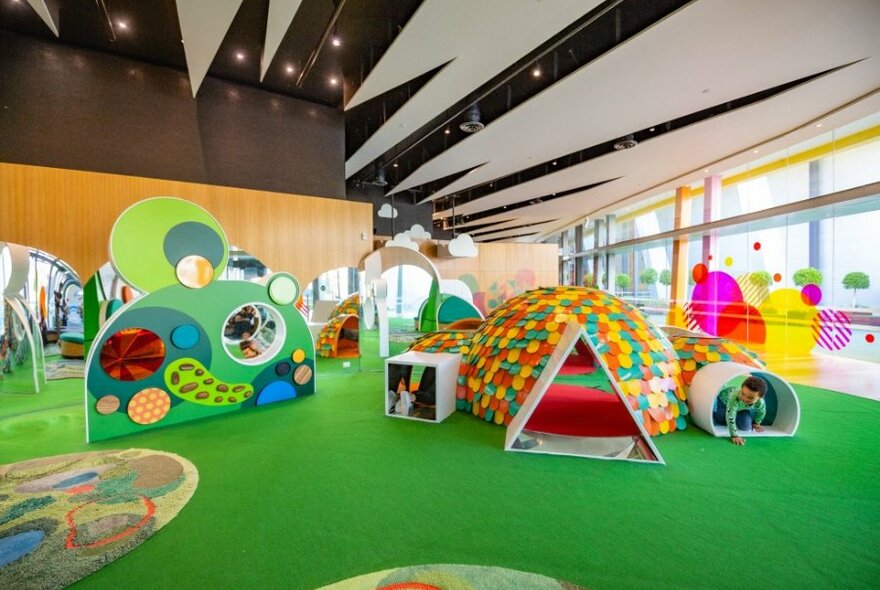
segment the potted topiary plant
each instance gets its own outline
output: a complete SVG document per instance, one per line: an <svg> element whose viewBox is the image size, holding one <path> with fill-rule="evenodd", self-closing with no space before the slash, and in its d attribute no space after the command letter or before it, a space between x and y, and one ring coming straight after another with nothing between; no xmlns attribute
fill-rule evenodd
<svg viewBox="0 0 880 590"><path fill-rule="evenodd" d="M802 287L809 284L813 284L820 287L822 283L822 273L818 269L811 267L806 267L798 270L794 273L793 278L794 284L797 286Z"/></svg>
<svg viewBox="0 0 880 590"><path fill-rule="evenodd" d="M616 275L615 280L615 285L617 289L622 291L630 287L631 282L630 275L622 273Z"/></svg>
<svg viewBox="0 0 880 590"><path fill-rule="evenodd" d="M666 297L668 300L669 294L668 290L671 284L672 280L672 275L670 270L667 269L660 272L659 277L659 283L666 287Z"/></svg>
<svg viewBox="0 0 880 590"><path fill-rule="evenodd" d="M870 288L870 281L869 277L866 273L858 271L854 271L846 274L842 280L843 285L846 289L853 290L853 296L852 307L855 308L857 306L856 301L857 290L864 290Z"/></svg>
<svg viewBox="0 0 880 590"><path fill-rule="evenodd" d="M640 280L642 284L649 287L657 283L658 277L657 271L654 269L649 267L644 269L640 275Z"/></svg>
<svg viewBox="0 0 880 590"><path fill-rule="evenodd" d="M751 284L758 288L769 287L772 283L772 277L769 272L765 271L756 271L749 273L748 279Z"/></svg>

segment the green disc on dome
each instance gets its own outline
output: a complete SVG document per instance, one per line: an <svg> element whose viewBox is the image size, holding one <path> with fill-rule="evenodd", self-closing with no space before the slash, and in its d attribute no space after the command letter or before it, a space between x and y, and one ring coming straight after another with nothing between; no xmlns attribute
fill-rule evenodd
<svg viewBox="0 0 880 590"><path fill-rule="evenodd" d="M109 247L113 266L125 281L141 291L151 292L178 283L177 263L188 256L197 256L209 261L214 270L214 279L225 268L228 252L228 243L222 228L210 213L193 203L178 198L156 197L135 203L120 215L111 231Z"/></svg>

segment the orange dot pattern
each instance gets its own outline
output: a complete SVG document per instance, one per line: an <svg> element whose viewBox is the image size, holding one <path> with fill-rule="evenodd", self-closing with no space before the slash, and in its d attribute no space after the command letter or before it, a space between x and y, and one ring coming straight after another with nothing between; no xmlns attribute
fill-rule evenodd
<svg viewBox="0 0 880 590"><path fill-rule="evenodd" d="M730 340L714 337L697 337L681 335L670 338L680 362L683 383L689 387L696 372L705 365L714 362L726 361L739 363L759 369L766 368L755 353Z"/></svg>
<svg viewBox="0 0 880 590"><path fill-rule="evenodd" d="M164 390L157 388L147 388L135 394L129 402L127 408L127 413L130 419L138 424L145 425L156 423L165 417L170 409L171 405L171 401L170 397Z"/></svg>
<svg viewBox="0 0 880 590"><path fill-rule="evenodd" d="M650 435L663 434L685 428L687 411L685 390L681 381L679 364L669 341L637 308L608 293L590 288L565 286L532 290L512 298L494 310L480 329L475 332L469 351L463 357L457 385L457 409L470 412L489 422L507 425L519 410L542 371L553 369L546 366L570 319L575 319L584 329L608 370L609 378L617 384Z"/></svg>
<svg viewBox="0 0 880 590"><path fill-rule="evenodd" d="M472 333L468 332L452 331L441 331L428 334L421 337L412 343L408 350L433 353L438 352L468 354L470 347Z"/></svg>

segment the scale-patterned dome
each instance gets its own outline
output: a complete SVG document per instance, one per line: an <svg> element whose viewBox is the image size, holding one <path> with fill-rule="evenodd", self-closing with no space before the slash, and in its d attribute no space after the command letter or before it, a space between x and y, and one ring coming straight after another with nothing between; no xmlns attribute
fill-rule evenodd
<svg viewBox="0 0 880 590"><path fill-rule="evenodd" d="M618 385L650 435L686 428L686 394L681 382L678 360L669 341L637 308L606 292L580 287L556 287L528 291L509 300L494 310L474 336L468 353L464 355L458 379L457 409L467 411L495 424L508 424L525 400L541 373L549 369L547 364L569 321L574 318L584 329L609 376Z"/></svg>
<svg viewBox="0 0 880 590"><path fill-rule="evenodd" d="M739 363L759 369L765 368L755 353L732 341L722 338L710 336L700 337L682 335L670 337L672 343L680 362L682 372L681 376L684 384L689 387L696 372L705 365L714 362L727 361Z"/></svg>
<svg viewBox="0 0 880 590"><path fill-rule="evenodd" d="M471 341L472 333L459 331L441 331L428 334L419 338L410 346L408 350L434 353L438 352L468 354Z"/></svg>
<svg viewBox="0 0 880 590"><path fill-rule="evenodd" d="M331 318L342 315L352 315L359 316L359 293L353 293L339 303L331 315Z"/></svg>

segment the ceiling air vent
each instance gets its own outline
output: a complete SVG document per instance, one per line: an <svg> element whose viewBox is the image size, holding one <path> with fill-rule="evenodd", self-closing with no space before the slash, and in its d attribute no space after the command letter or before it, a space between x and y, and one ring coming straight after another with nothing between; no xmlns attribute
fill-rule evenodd
<svg viewBox="0 0 880 590"><path fill-rule="evenodd" d="M383 187L387 186L388 184L386 177L385 171L384 167L380 167L377 172L374 180L368 183L372 185L372 186Z"/></svg>
<svg viewBox="0 0 880 590"><path fill-rule="evenodd" d="M634 138L634 134L630 134L616 142L613 146L614 149L619 151L633 148L637 146L638 142Z"/></svg>
<svg viewBox="0 0 880 590"><path fill-rule="evenodd" d="M480 122L480 113L478 105L475 102L468 110L466 115L467 117L466 121L460 124L459 128L466 133L474 133L484 129L484 124Z"/></svg>

